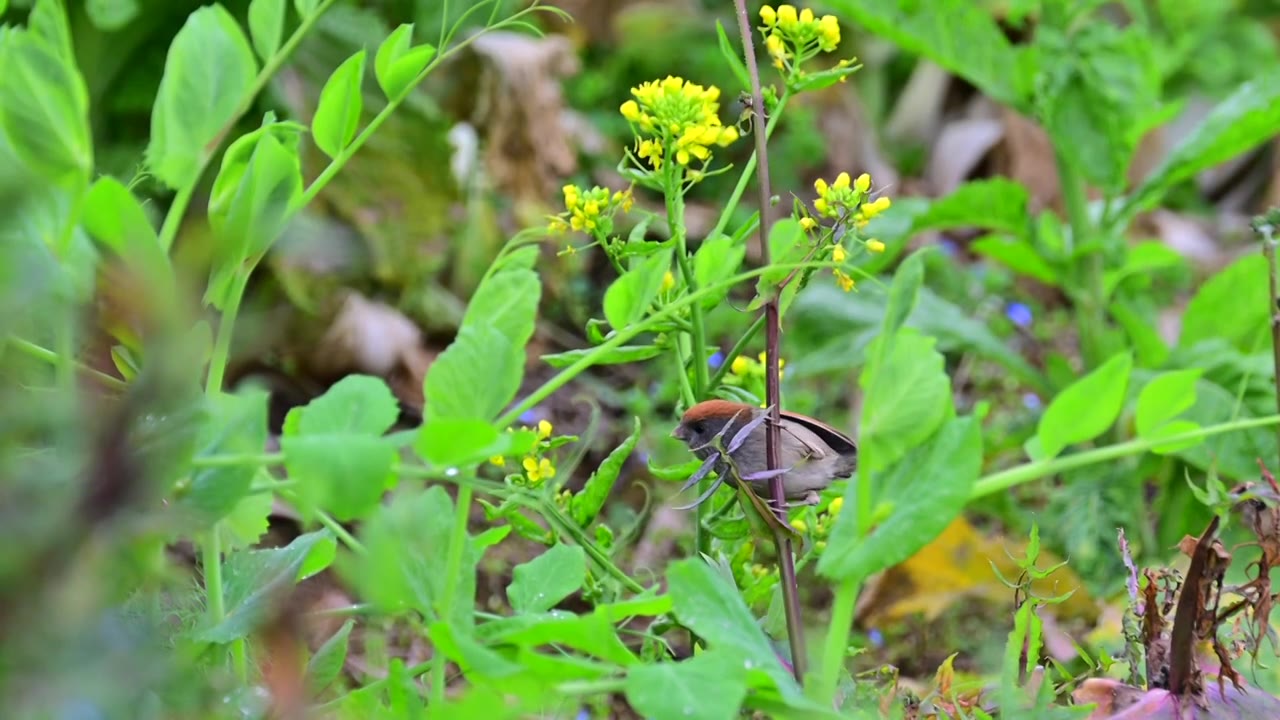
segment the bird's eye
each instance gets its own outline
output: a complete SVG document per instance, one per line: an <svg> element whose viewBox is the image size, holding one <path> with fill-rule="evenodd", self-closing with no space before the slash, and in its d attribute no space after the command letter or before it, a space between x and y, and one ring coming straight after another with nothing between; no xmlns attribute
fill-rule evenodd
<svg viewBox="0 0 1280 720"><path fill-rule="evenodd" d="M702 421L697 421L692 424L692 428L695 433L700 434L704 432L705 428L705 423Z"/></svg>

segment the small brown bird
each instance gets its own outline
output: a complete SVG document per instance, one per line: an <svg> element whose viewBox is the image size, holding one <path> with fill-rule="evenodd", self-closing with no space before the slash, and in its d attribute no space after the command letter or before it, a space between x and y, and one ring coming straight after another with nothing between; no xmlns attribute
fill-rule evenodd
<svg viewBox="0 0 1280 720"><path fill-rule="evenodd" d="M741 476L757 494L768 499L771 474L767 469L766 432L769 410L745 404L716 399L701 402L688 409L672 433L673 437L686 443L697 457L704 460L718 456L716 438L732 460ZM780 457L785 495L788 500L804 498L803 504L816 504L819 492L838 479L851 477L857 470L857 444L843 433L820 421L797 413L780 412ZM718 460L713 465L721 479L736 482L724 461ZM688 485L707 473L701 470Z"/></svg>

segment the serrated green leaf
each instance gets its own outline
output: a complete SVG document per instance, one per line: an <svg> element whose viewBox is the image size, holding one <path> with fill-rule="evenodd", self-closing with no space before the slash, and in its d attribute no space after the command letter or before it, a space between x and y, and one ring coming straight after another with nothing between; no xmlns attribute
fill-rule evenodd
<svg viewBox="0 0 1280 720"><path fill-rule="evenodd" d="M269 528L269 518L273 505L273 496L269 493L255 493L244 496L229 514L216 524L215 531L221 535L224 552L254 546Z"/></svg>
<svg viewBox="0 0 1280 720"><path fill-rule="evenodd" d="M513 570L513 579L507 589L508 600L513 610L519 613L538 613L550 610L565 598L581 589L586 579L586 564L585 553L580 546L557 543L531 560L516 566Z"/></svg>
<svg viewBox="0 0 1280 720"><path fill-rule="evenodd" d="M598 514L611 493L623 466L634 450L640 438L642 427L639 417L634 417L632 433L616 448L612 451L592 474L579 492L574 494L571 504L570 513L575 522L582 527L588 526Z"/></svg>
<svg viewBox="0 0 1280 720"><path fill-rule="evenodd" d="M311 125L312 135L316 146L330 158L336 158L348 147L356 135L363 107L361 88L367 51L361 49L346 60L330 75L321 92L319 102Z"/></svg>
<svg viewBox="0 0 1280 720"><path fill-rule="evenodd" d="M270 60L279 49L282 41L285 10L285 0L251 0L248 11L248 22L253 45L259 56L265 61Z"/></svg>
<svg viewBox="0 0 1280 720"><path fill-rule="evenodd" d="M1044 459L1055 457L1067 446L1096 438L1112 426L1121 412L1132 367L1132 355L1126 351L1114 355L1096 369L1065 388L1050 402L1040 420L1037 436Z"/></svg>
<svg viewBox="0 0 1280 720"><path fill-rule="evenodd" d="M1165 372L1158 375L1145 384L1138 397L1135 412L1135 422L1138 435L1144 437L1149 435L1194 405L1196 398L1196 384L1203 371L1197 367L1183 370Z"/></svg>
<svg viewBox="0 0 1280 720"><path fill-rule="evenodd" d="M193 635L198 641L225 644L248 636L265 617L280 592L295 583L298 570L315 543L329 534L327 529L298 536L287 547L262 550L246 550L229 554L223 564L224 600L227 610L226 615L216 625L196 631Z"/></svg>
<svg viewBox="0 0 1280 720"><path fill-rule="evenodd" d="M941 534L962 511L981 470L983 453L980 423L973 416L951 419L923 444L912 448L892 467L876 475L874 485L877 489L874 504L888 503L894 510L863 538L856 526L856 516L847 509L857 507L858 493L867 491L851 481L846 490L843 511L832 528L827 549L819 560L818 571L833 580L863 579L906 560Z"/></svg>
<svg viewBox="0 0 1280 720"><path fill-rule="evenodd" d="M164 72L152 111L150 144L147 149L148 164L153 174L171 189L187 188L196 181L198 172L217 149L216 141L229 127L253 85L258 69L253 51L235 19L220 5L208 5L191 14L169 48Z"/></svg>

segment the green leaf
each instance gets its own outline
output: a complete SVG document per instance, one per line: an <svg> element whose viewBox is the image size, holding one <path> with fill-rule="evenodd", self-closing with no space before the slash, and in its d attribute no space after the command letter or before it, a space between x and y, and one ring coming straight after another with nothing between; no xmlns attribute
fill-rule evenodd
<svg viewBox="0 0 1280 720"><path fill-rule="evenodd" d="M862 374L860 385L865 393L859 437L859 477L892 464L910 448L932 435L952 410L950 381L945 369L944 357L934 348L935 340L908 328L898 332L892 351L874 368L868 365ZM884 342L887 336L881 335L872 344L871 356L875 356L875 346Z"/></svg>
<svg viewBox="0 0 1280 720"><path fill-rule="evenodd" d="M1242 352L1252 352L1260 335L1269 328L1270 318L1268 298L1269 293L1267 260L1260 254L1247 254L1207 280L1190 300L1183 315L1179 346L1185 349L1207 339L1222 338Z"/></svg>
<svg viewBox="0 0 1280 720"><path fill-rule="evenodd" d="M223 563L224 597L227 613L218 624L196 631L193 636L198 641L224 644L247 637L265 617L272 604L283 590L294 585L298 570L315 543L328 535L327 529L298 536L287 547L262 550L250 550L231 553Z"/></svg>
<svg viewBox="0 0 1280 720"><path fill-rule="evenodd" d="M385 95L390 99L395 99L408 90L430 61L435 55L435 47L426 44L416 47L411 47L414 24L410 23L400 25L380 46L375 57L375 73L377 80Z"/></svg>
<svg viewBox="0 0 1280 720"><path fill-rule="evenodd" d="M251 391L238 394L219 394L210 400L211 419L202 430L197 458L219 455L255 455L263 452L267 436L267 392ZM189 487L176 492L178 512L190 515L201 526L211 525L233 511L247 493L258 468L251 464L222 467L196 468L191 475Z"/></svg>
<svg viewBox="0 0 1280 720"><path fill-rule="evenodd" d="M888 39L902 51L923 56L978 87L988 97L1017 109L1025 109L1030 101L1034 74L1033 53L1015 47L996 23L989 10L969 0L937 0L928 4L915 0L885 0L869 3L862 0L832 0L825 4L840 17L851 19L872 33Z"/></svg>
<svg viewBox="0 0 1280 720"><path fill-rule="evenodd" d="M444 467L463 466L474 464L496 455L521 455L529 452L537 441L537 435L531 431L500 432L486 421L475 419L457 419L437 418L423 424L419 432L415 447L422 458L436 466Z"/></svg>
<svg viewBox="0 0 1280 720"><path fill-rule="evenodd" d="M751 88L751 84L747 70L741 56L731 42L721 22L717 19L716 26L718 46L722 56L738 81L738 90L746 90Z"/></svg>
<svg viewBox="0 0 1280 720"><path fill-rule="evenodd" d="M60 36L46 40L34 27L29 30L9 29L0 41L0 130L15 154L30 168L50 183L62 184L72 180L87 182L93 167L94 153L89 123L89 99L84 79L70 54L69 37L64 37L66 20L60 4L42 0L32 14L34 24L37 12L47 17L48 30L44 34Z"/></svg>
<svg viewBox="0 0 1280 720"><path fill-rule="evenodd" d="M337 549L337 539L332 536L325 536L315 543L299 569L296 580L300 582L320 573L329 568L336 559Z"/></svg>
<svg viewBox="0 0 1280 720"><path fill-rule="evenodd" d="M741 659L726 651L707 651L682 662L661 662L637 666L628 673L625 684L625 694L632 707L644 717L667 718L683 718L693 720L731 720L740 716L742 703L747 693L746 669Z"/></svg>
<svg viewBox="0 0 1280 720"><path fill-rule="evenodd" d="M785 264L798 262L803 258L806 248L806 236L800 223L792 217L778 219L770 229L769 236L770 258L773 264ZM773 288L794 271L788 268L772 268L760 276L758 287L761 297L767 297L773 294Z"/></svg>
<svg viewBox="0 0 1280 720"><path fill-rule="evenodd" d="M1205 170L1243 153L1273 138L1280 129L1280 70L1272 68L1244 83L1210 112L1207 117L1168 154L1163 161L1126 201L1116 215L1123 220L1156 205L1169 189Z"/></svg>
<svg viewBox="0 0 1280 720"><path fill-rule="evenodd" d="M1147 437L1151 439L1156 439L1173 437L1198 430L1201 426L1197 423L1189 420L1175 419L1161 425L1150 432ZM1205 440L1202 438L1166 443L1152 447L1151 452L1158 455L1165 455L1177 453L1200 445Z"/></svg>
<svg viewBox="0 0 1280 720"><path fill-rule="evenodd" d="M1135 275L1146 278L1161 270L1186 266L1187 260L1178 252L1159 240L1134 244L1126 249L1124 264L1118 269L1109 271L1104 274L1104 284L1106 296L1110 297L1124 280Z"/></svg>
<svg viewBox="0 0 1280 720"><path fill-rule="evenodd" d="M294 0L294 5L297 12L301 18L306 19L315 12L321 1L322 0Z"/></svg>
<svg viewBox="0 0 1280 720"><path fill-rule="evenodd" d="M672 599L672 609L679 622L705 641L710 651L725 651L738 658L745 668L749 662L752 672L764 673L789 705L802 707L808 704L795 680L780 662L770 642L735 588L700 558L689 558L672 563L667 569L668 591Z"/></svg>
<svg viewBox="0 0 1280 720"><path fill-rule="evenodd" d="M525 347L533 333L541 287L536 273L523 267L514 267L491 274L476 291L465 312L460 330L454 341L433 363L425 379L424 388L426 420L445 418L457 419L472 418L490 422L510 403L519 389L526 363Z"/></svg>
<svg viewBox="0 0 1280 720"><path fill-rule="evenodd" d="M1132 367L1132 355L1126 351L1114 355L1100 366L1062 390L1049 404L1041 418L1037 432L1040 447L1044 459L1055 457L1069 445L1094 439L1111 427L1121 412Z"/></svg>
<svg viewBox="0 0 1280 720"><path fill-rule="evenodd" d="M652 359L662 354L664 350L654 345L622 346L614 348L598 356L592 361L592 365L606 365L627 364ZM597 348L584 348L565 352L541 356L541 359L554 368L562 368L569 367L596 352Z"/></svg>
<svg viewBox="0 0 1280 720"><path fill-rule="evenodd" d="M580 616L559 612L541 614L524 614L485 623L477 628L477 637L490 644L509 644L527 648L535 648L550 644L564 645L627 668L638 663L638 659L618 637L617 629L605 614L597 612Z"/></svg>
<svg viewBox="0 0 1280 720"><path fill-rule="evenodd" d="M282 41L285 10L285 0L251 0L248 11L248 22L253 45L259 56L265 61L270 60L279 49Z"/></svg>
<svg viewBox="0 0 1280 720"><path fill-rule="evenodd" d="M538 613L550 610L565 598L581 589L586 579L586 564L585 553L580 546L557 543L530 561L516 566L513 570L513 579L507 589L509 604L518 613Z"/></svg>
<svg viewBox="0 0 1280 720"><path fill-rule="evenodd" d="M196 182L199 171L217 149L217 141L236 119L238 111L253 86L258 70L253 51L235 19L220 5L208 5L191 14L169 48L164 72L152 111L150 144L147 149L148 165L155 176L171 189L188 188Z"/></svg>
<svg viewBox="0 0 1280 720"><path fill-rule="evenodd" d="M606 319L615 330L621 330L640 320L648 309L660 290L664 274L671 269L671 250L665 250L633 263L631 268L609 286L604 295L603 308Z"/></svg>
<svg viewBox="0 0 1280 720"><path fill-rule="evenodd" d="M925 212L914 217L912 231L979 228L1012 234L1017 237L1026 237L1030 228L1029 193L1023 184L1001 177L966 182L945 197L932 201Z"/></svg>
<svg viewBox="0 0 1280 720"><path fill-rule="evenodd" d="M464 544L459 567L448 568L448 549L454 532L455 516L453 502L443 487L435 485L423 492L398 494L389 505L381 505L371 519L361 527L360 536L367 552L356 560L349 574L361 596L385 613L398 613L411 608L431 620L442 620L461 630L473 627L476 584L476 566L482 554L472 538L463 532Z"/></svg>
<svg viewBox="0 0 1280 720"><path fill-rule="evenodd" d="M986 235L968 244L970 249L999 263L1015 272L1035 279L1052 286L1057 286L1061 283L1057 271L1043 259L1032 244L1024 239L995 235Z"/></svg>
<svg viewBox="0 0 1280 720"><path fill-rule="evenodd" d="M273 506L273 496L269 493L256 493L244 496L230 513L217 523L215 531L221 535L224 552L254 546L269 528L269 519Z"/></svg>
<svg viewBox="0 0 1280 720"><path fill-rule="evenodd" d="M96 29L110 33L121 29L130 23L138 15L140 10L138 0L87 0L84 7L91 22ZM3 14L3 3L0 3L0 14Z"/></svg>
<svg viewBox="0 0 1280 720"><path fill-rule="evenodd" d="M734 275L738 270L745 256L745 246L724 235L719 235L703 242L695 253L693 260L693 268L695 280L699 289L705 288L724 278ZM702 300L703 307L708 309L716 307L723 302L729 291L727 287L720 292L713 293Z"/></svg>
<svg viewBox="0 0 1280 720"><path fill-rule="evenodd" d="M906 560L941 534L962 511L981 470L983 452L980 422L974 417L953 418L924 444L914 447L892 467L876 475L874 486L879 489L874 504L892 506L892 513L865 537L860 536L853 508L857 507L858 494L867 490L849 482L844 499L844 511L838 516L828 541L828 547L819 560L818 571L825 576L841 582L851 579L863 579Z"/></svg>
<svg viewBox="0 0 1280 720"><path fill-rule="evenodd" d="M1212 436L1191 448L1179 449L1174 454L1204 472L1215 471L1226 477L1240 480L1258 477L1257 459L1274 456L1276 442L1273 428L1255 428ZM1196 382L1196 399L1191 408L1181 415L1184 419L1206 427L1236 419L1246 419L1258 416L1237 402L1235 393L1212 381L1201 379Z"/></svg>
<svg viewBox="0 0 1280 720"><path fill-rule="evenodd" d="M444 656L458 664L470 681L479 678L491 680L508 678L518 674L524 669L518 664L509 660L502 654L476 641L472 636L459 632L445 622L434 622L427 629L433 644Z"/></svg>
<svg viewBox="0 0 1280 720"><path fill-rule="evenodd" d="M175 282L171 265L167 253L161 248L155 229L138 201L124 184L110 175L102 175L91 187L85 197L81 221L85 229L99 242L140 269L142 276L157 286L156 297L168 299Z"/></svg>
<svg viewBox="0 0 1280 720"><path fill-rule="evenodd" d="M267 127L233 143L225 155L209 201L209 221L217 241L206 300L220 309L224 308L233 279L246 263L252 264L262 257L280 235L291 218L302 191L300 159L287 134L284 143ZM247 160L241 162L242 153L247 153ZM249 144L240 144L247 139Z"/></svg>
<svg viewBox="0 0 1280 720"><path fill-rule="evenodd" d="M312 120L312 133L316 146L331 158L336 158L353 140L357 131L363 106L361 90L366 53L362 48L341 64L330 76L322 89L317 109Z"/></svg>
<svg viewBox="0 0 1280 720"><path fill-rule="evenodd" d="M914 310L918 301L924 274L923 253L919 251L910 255L895 272L887 297L882 335L883 339L879 344L879 353L872 362L879 363L893 351L893 344L899 331Z"/></svg>
<svg viewBox="0 0 1280 720"><path fill-rule="evenodd" d="M1194 405L1196 398L1196 384L1203 372L1200 368L1187 369L1162 373L1151 380L1142 388L1137 400L1135 415L1136 428L1139 436L1146 437Z"/></svg>
<svg viewBox="0 0 1280 720"><path fill-rule="evenodd" d="M355 621L349 618L336 633L322 644L308 661L305 673L306 684L310 692L318 694L332 684L344 666L348 650L348 640Z"/></svg>
<svg viewBox="0 0 1280 720"><path fill-rule="evenodd" d="M341 520L363 518L378 504L389 480L396 455L395 447L383 435L398 417L398 403L383 380L369 376L350 375L334 385L324 394L304 406L292 409L286 418L281 445L290 477L297 481L296 492L305 513L323 509Z"/></svg>
<svg viewBox="0 0 1280 720"><path fill-rule="evenodd" d="M580 491L573 496L570 508L571 517L581 527L587 527L596 517L611 493L622 468L636 447L642 432L642 426L638 416L633 419L633 431L618 447L613 450L590 476Z"/></svg>

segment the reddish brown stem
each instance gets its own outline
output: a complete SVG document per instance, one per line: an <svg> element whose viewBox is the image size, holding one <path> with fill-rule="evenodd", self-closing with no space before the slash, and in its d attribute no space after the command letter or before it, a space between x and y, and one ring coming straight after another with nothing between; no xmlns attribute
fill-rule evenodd
<svg viewBox="0 0 1280 720"><path fill-rule="evenodd" d="M760 204L759 242L762 264L767 266L771 261L768 239L771 226L771 195L766 132L767 121L758 65L755 56L751 26L745 0L734 0L740 33L743 43L745 61L751 82L753 122ZM766 431L767 467L771 470L781 468L779 431L781 418L779 350L780 340L780 319L777 290L775 288L764 307L766 334L766 403L771 415ZM807 663L794 555L790 539L779 530L775 533L786 622L794 672L797 681L802 683ZM787 522L783 477L775 476L770 483L775 511L783 524Z"/></svg>

